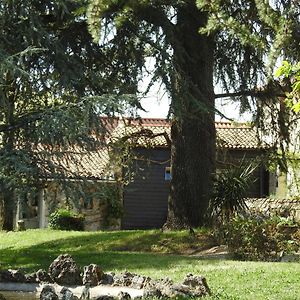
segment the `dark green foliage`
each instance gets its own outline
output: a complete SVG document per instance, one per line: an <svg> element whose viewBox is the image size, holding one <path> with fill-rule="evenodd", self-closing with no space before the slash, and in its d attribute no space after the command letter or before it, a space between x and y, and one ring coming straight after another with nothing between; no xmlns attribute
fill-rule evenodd
<svg viewBox="0 0 300 300"><path fill-rule="evenodd" d="M230 250L236 258L251 260L278 260L281 251L288 252L300 250L300 241L299 237L300 225L293 221L278 217L267 219L257 216L249 216L246 218L237 216L217 230L225 236L223 242L227 243Z"/></svg>
<svg viewBox="0 0 300 300"><path fill-rule="evenodd" d="M80 231L84 229L84 217L81 215L69 210L63 209L58 209L50 215L49 220L49 227L53 229L60 230L71 230Z"/></svg>
<svg viewBox="0 0 300 300"><path fill-rule="evenodd" d="M246 165L242 163L238 166L233 165L221 170L216 174L216 178L214 183L214 187L213 196L210 202L210 212L213 218L220 219L221 223L224 222L228 222L232 216L236 213L240 212L244 212L247 210L247 206L245 202L245 198L247 190L250 184L253 179L252 175L257 165L251 164Z"/></svg>
<svg viewBox="0 0 300 300"><path fill-rule="evenodd" d="M180 221L192 225L199 225L203 220L201 213L206 211L209 197L212 191L212 174L214 170L214 130L213 126L214 100L213 81L220 83L226 92L242 101L242 110L253 108L254 97L261 96L269 98L278 95L278 84L268 84L275 64L278 57L299 57L299 4L292 0L283 1L225 0L197 0L170 1L166 0L154 1L110 1L90 0L87 12L89 29L94 39L108 49L113 49L117 62L115 72L126 78L129 69L131 75L138 82L147 68L146 57L152 57L155 65L150 86L157 80L163 83L171 99L170 112L173 118L172 135L172 175L169 211ZM262 123L272 119L262 118ZM268 85L265 91L260 87ZM206 149L200 146L206 144Z"/></svg>
<svg viewBox="0 0 300 300"><path fill-rule="evenodd" d="M4 206L5 213L1 210L1 219L13 221L12 210L14 204L11 196L16 188L20 190L43 185L43 179L79 179L79 174L71 173L65 166L78 164L72 153L84 152L89 155L103 145L103 137L105 129L99 117L100 114L112 115L123 112L137 104L136 96L129 95L132 91L124 85L110 69L113 64L113 56L108 57L108 52L92 42L92 38L88 32L84 14L86 1L82 0L74 1L48 1L22 0L18 1L0 1L0 169L0 191L2 195L0 207ZM6 229L12 229L12 223L3 222Z"/></svg>

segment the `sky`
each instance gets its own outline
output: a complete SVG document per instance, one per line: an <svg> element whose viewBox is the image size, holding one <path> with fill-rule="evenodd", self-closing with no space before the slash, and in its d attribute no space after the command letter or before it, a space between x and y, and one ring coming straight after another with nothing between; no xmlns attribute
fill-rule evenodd
<svg viewBox="0 0 300 300"><path fill-rule="evenodd" d="M157 86L150 90L147 96L142 101L142 106L147 112L140 111L140 116L146 118L166 118L168 113L170 100L167 95L163 92L162 87L160 90ZM216 106L219 111L227 117L235 121L246 122L251 121L252 117L251 114L247 113L242 115L239 114L239 105L235 103L231 103L227 100L222 100L218 99L216 102ZM226 119L216 115L216 121L227 121Z"/></svg>
<svg viewBox="0 0 300 300"><path fill-rule="evenodd" d="M154 83L148 93L146 97L143 98L141 102L142 106L145 110L145 112L141 111L139 113L140 116L144 118L166 118L168 114L170 99L165 91L163 86L158 83ZM216 99L216 108L223 114L230 119L237 121L244 122L251 121L252 117L250 114L239 115L239 106L235 103L231 103L227 100ZM154 58L148 57L150 58L146 58L146 65L145 67L149 73L145 73L142 80L139 85L139 91L145 91L150 82L151 78L150 74L154 71L155 66L154 62ZM227 121L226 119L216 115L216 121ZM224 92L217 85L214 92L220 93Z"/></svg>

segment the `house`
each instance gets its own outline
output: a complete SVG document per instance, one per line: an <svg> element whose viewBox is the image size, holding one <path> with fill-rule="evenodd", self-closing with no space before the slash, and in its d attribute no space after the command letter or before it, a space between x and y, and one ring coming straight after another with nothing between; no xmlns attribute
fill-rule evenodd
<svg viewBox="0 0 300 300"><path fill-rule="evenodd" d="M115 136L133 136L134 150L136 158L132 166L132 170L135 175L133 181L124 187L123 200L124 215L122 219L121 225L123 229L134 229L159 228L165 223L167 215L168 200L170 177L170 146L169 142L171 123L164 119L143 119L139 120L127 120L128 124L120 128L116 128ZM268 196L270 193L274 193L276 188L276 177L268 171L263 162L263 158L265 158L268 151L268 147L260 142L254 129L245 124L237 124L226 122L216 122L217 148L217 170L224 168L231 168L236 165L240 165L242 160L245 163L256 160L260 161L254 173L254 179L247 193L247 197L252 198L259 198Z"/></svg>
<svg viewBox="0 0 300 300"><path fill-rule="evenodd" d="M47 227L49 214L57 207L68 205L76 197L77 206L73 208L86 216L85 230L97 230L107 228L119 229L158 228L164 224L167 216L167 205L171 175L170 164L170 121L163 119L104 119L109 133L106 140L108 147L102 147L96 152L85 152L73 150L65 155L72 155L72 164L66 161L64 166L70 174L67 182L52 179L50 175L42 187L30 195L30 193L18 196L15 221L24 220L26 228ZM217 169L232 167L240 163L265 157L268 148L259 141L254 129L244 124L234 124L227 122L216 122L217 144ZM250 188L247 196L257 198L264 197L274 192L276 185L275 177L269 173L262 161L256 169L254 176L256 178ZM127 153L127 162L130 166L130 173L127 167L122 166L122 161L111 155L111 149ZM74 196L72 186L80 184L88 197ZM105 195L99 191L104 188L109 190L110 197L115 197L113 205L109 202L113 199L107 199ZM124 214L121 219L118 206L122 206ZM68 184L68 188L62 188L62 184ZM124 177L128 181L124 185ZM128 173L131 177L127 178Z"/></svg>

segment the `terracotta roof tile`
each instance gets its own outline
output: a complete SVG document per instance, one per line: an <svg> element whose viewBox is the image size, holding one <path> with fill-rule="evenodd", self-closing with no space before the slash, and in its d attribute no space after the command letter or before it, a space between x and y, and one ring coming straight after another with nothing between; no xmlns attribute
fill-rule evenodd
<svg viewBox="0 0 300 300"><path fill-rule="evenodd" d="M103 118L103 124L107 127L107 131L109 136L108 141L115 142L121 139L126 139L138 146L145 147L169 147L170 143L170 138L171 122L164 119L154 119L150 118L138 119L113 119ZM52 154L52 159L55 164L60 159L60 163L67 172L68 176L71 178L81 177L99 179L111 179L112 175L109 155L107 147L103 147L97 151L92 152L76 150L65 152L65 159L59 158ZM264 148L259 142L255 129L245 124L241 124L225 122L216 122L217 146L232 149L259 149Z"/></svg>
<svg viewBox="0 0 300 300"><path fill-rule="evenodd" d="M168 147L168 139L170 139L171 122L165 119L158 119L147 118L143 119L126 119L119 122L119 124L112 133L112 139L115 140L125 136L133 138L135 143L140 146L161 147ZM232 149L260 149L267 148L259 140L255 129L244 123L216 122L215 124L216 128L217 146ZM167 139L165 135L167 135Z"/></svg>

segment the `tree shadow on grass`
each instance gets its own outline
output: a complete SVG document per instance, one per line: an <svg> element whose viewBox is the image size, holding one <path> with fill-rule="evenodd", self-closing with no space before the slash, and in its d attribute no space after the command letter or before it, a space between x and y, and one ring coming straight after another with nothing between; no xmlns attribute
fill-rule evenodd
<svg viewBox="0 0 300 300"><path fill-rule="evenodd" d="M115 269L119 270L132 269L138 270L141 269L167 269L171 266L179 262L189 264L193 264L194 261L200 259L189 257L157 254L141 252L127 252L132 249L138 251L151 251L151 247L161 239L167 237L156 232L146 234L136 231L134 232L115 232L87 233L80 235L57 239L29 246L16 248L12 246L0 250L0 268L21 268L27 271L33 271L41 268L47 269L52 261L59 255L65 253L70 253L81 267L88 264L93 263L99 264L106 271ZM170 250L172 253L172 243L169 244Z"/></svg>

